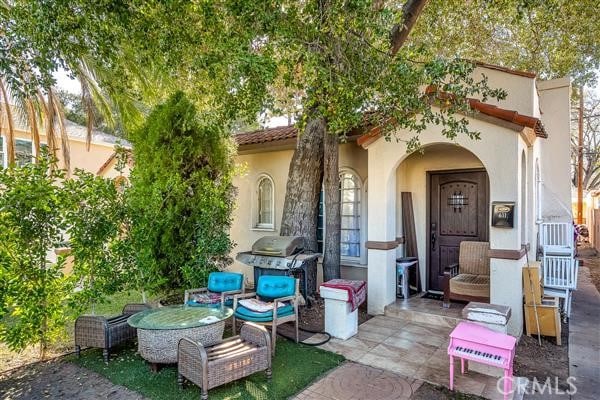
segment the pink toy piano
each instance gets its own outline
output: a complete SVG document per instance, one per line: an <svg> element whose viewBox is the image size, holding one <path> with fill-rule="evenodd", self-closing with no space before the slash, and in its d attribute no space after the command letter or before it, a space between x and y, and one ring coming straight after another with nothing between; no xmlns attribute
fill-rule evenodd
<svg viewBox="0 0 600 400"><path fill-rule="evenodd" d="M516 339L511 336L493 331L483 326L468 322L460 322L450 334L450 343L448 349L448 353L450 360L450 389L453 390L454 370L454 357L461 358L461 374L465 373L465 360L472 361L504 369L504 400L512 389L513 362L516 345Z"/></svg>

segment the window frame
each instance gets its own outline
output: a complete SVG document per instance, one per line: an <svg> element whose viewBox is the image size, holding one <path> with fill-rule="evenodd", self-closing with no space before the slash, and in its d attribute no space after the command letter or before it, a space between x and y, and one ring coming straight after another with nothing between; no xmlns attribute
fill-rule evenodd
<svg viewBox="0 0 600 400"><path fill-rule="evenodd" d="M252 209L253 209L252 230L261 231L275 231L275 220L276 216L275 211L275 186L273 178L269 175L265 173L262 173L256 178L253 190L254 194L254 199ZM260 208L261 204L260 187L261 183L266 180L271 184L271 194L270 198L271 208L271 223L264 223L260 222Z"/></svg>
<svg viewBox="0 0 600 400"><path fill-rule="evenodd" d="M339 255L342 265L349 266L356 266L365 267L367 264L367 251L366 246L368 215L367 216L368 199L367 195L368 189L367 183L368 179L361 179L360 175L353 169L349 167L343 167L339 169L340 179L342 174L348 173L353 175L358 184L359 202L358 208L359 226L359 257ZM322 216L323 226L322 228L323 242L326 234L325 227L325 218L327 211L326 211L323 198L323 209ZM342 211L341 202L341 188L340 191L340 215ZM324 188L322 187L321 193L323 193ZM341 220L340 222L340 231L341 229Z"/></svg>
<svg viewBox="0 0 600 400"><path fill-rule="evenodd" d="M39 155L34 146L33 140L25 138L19 137L15 137L15 160L18 166L18 156L16 146L18 142L24 143L25 142L29 144L31 148L31 160L27 163L34 163ZM2 140L1 146L1 150L3 154L3 159L0 168L8 168L7 146L8 144L7 140L6 135L0 135L0 137ZM47 143L43 142L40 142L40 148L47 147Z"/></svg>
<svg viewBox="0 0 600 400"><path fill-rule="evenodd" d="M363 191L364 186L359 174L351 168L344 167L339 169L340 183L340 249L342 244L341 235L343 214L342 216L342 198L341 194L342 188L342 175L347 174L352 175L355 183L358 187L355 189L359 197L358 202L353 202L358 205L355 214L351 217L358 218L358 226L359 236L358 240L359 252L359 256L349 256L340 254L340 260L355 264L363 264L365 250L363 237L364 233L364 225L363 221L365 213L363 206L365 195ZM322 230L326 230L324 226Z"/></svg>

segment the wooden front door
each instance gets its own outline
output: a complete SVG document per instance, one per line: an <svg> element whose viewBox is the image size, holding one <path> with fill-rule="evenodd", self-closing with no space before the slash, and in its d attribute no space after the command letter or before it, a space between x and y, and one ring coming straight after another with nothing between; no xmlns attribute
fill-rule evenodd
<svg viewBox="0 0 600 400"><path fill-rule="evenodd" d="M488 176L484 170L466 170L464 171L440 172L429 172L429 207L428 214L429 218L428 257L428 290L443 291L442 282L445 268L449 265L458 262L459 254L459 244L463 241L488 241Z"/></svg>

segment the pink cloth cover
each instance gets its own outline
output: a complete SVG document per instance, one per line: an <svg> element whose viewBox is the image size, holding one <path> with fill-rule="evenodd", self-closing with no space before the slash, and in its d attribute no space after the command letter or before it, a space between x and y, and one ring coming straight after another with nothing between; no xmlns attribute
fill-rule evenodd
<svg viewBox="0 0 600 400"><path fill-rule="evenodd" d="M333 279L322 284L322 286L337 289L343 290L347 291L349 300L350 304L351 302L352 311L356 310L366 299L367 289L366 282L358 280Z"/></svg>

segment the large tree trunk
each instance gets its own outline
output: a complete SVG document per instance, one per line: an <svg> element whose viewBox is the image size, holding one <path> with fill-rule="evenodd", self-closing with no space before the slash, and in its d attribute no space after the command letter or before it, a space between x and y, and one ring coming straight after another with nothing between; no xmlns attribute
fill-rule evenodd
<svg viewBox="0 0 600 400"><path fill-rule="evenodd" d="M290 166L286 188L286 192L281 225L280 234L284 236L289 235L306 237L306 249L317 252L317 223L319 198L323 173L323 140L326 129L325 119L319 118L310 120L307 124L304 132L300 135Z"/></svg>
<svg viewBox="0 0 600 400"><path fill-rule="evenodd" d="M323 272L324 282L333 279L340 278L340 229L341 225L340 206L340 183L338 159L339 159L339 136L324 132L324 174L323 178L325 210L325 232L324 243Z"/></svg>

